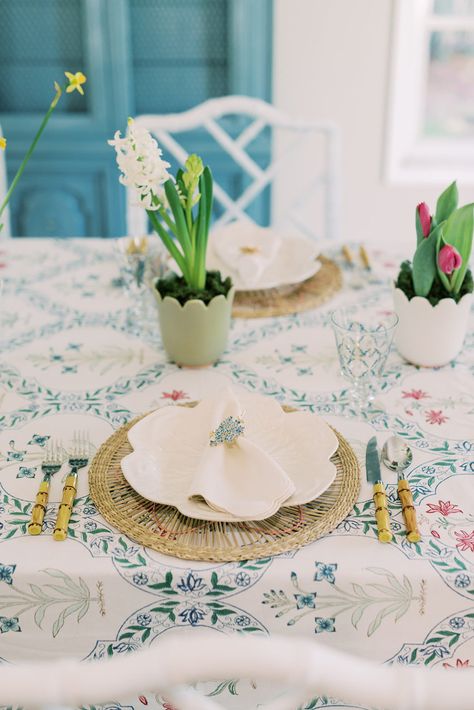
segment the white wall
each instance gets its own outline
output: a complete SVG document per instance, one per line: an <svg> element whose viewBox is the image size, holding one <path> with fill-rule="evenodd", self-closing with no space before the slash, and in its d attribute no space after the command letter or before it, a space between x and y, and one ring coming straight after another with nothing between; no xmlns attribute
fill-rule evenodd
<svg viewBox="0 0 474 710"><path fill-rule="evenodd" d="M418 202L425 201L434 209L436 197L445 185L389 185L384 178L383 169L391 44L391 29L394 0L275 0L274 69L274 103L287 112L302 118L332 121L340 127L342 139L342 206L340 218L342 238L360 240L368 244L377 244L400 249L410 257L415 245L414 213ZM472 191L459 186L462 203L473 200Z"/></svg>

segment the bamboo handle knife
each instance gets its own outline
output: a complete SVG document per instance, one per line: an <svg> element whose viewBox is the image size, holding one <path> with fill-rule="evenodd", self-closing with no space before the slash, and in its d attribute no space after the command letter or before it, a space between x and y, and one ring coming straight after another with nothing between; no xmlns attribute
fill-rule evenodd
<svg viewBox="0 0 474 710"><path fill-rule="evenodd" d="M376 482L373 487L373 497L375 508L375 514L378 531L378 538L380 542L389 542L394 538L390 528L390 518L384 484L381 482Z"/></svg>

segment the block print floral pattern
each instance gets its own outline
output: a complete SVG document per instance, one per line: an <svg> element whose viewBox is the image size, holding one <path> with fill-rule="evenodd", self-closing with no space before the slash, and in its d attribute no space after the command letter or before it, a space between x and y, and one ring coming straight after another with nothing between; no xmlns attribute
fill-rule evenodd
<svg viewBox="0 0 474 710"><path fill-rule="evenodd" d="M158 333L140 331L127 315L128 302L117 285L117 270L110 243L91 239L54 241L18 240L4 249L8 272L3 294L11 310L1 315L0 350L0 543L0 635L7 643L18 638L26 644L70 651L79 637L90 639L82 657L99 658L127 653L149 645L171 629L210 629L229 634L301 633L313 638L330 633L331 644L344 649L347 630L382 661L460 669L473 665L468 648L474 638L474 498L467 493L474 470L474 392L471 369L474 340L468 336L463 354L450 366L437 371L415 370L393 352L386 366L379 394L363 422L351 408L347 385L338 375L332 339L315 337L329 328L329 310L345 303L390 309L390 272L384 254L373 255L374 271L365 290L346 291L316 310L279 318L233 322L227 353L212 369L189 373L166 362ZM394 540L380 558L371 497L365 488L353 510L334 532L307 546L276 557L237 563L192 565L151 553L107 524L87 494L77 499L69 529L68 551L61 564L38 565L37 558L22 556L28 542L46 546L55 522L56 504L53 499L47 509L43 538L35 541L26 535L45 449L51 436L57 436L57 420L65 429L88 428L96 448L116 428L152 407L185 403L226 382L274 398L278 401L326 417L348 437L362 458L368 435L398 434L412 446L415 461L407 472L424 533L420 544L407 543L394 482L387 481ZM255 690L234 678L206 689L209 695L225 695L250 709ZM148 707L169 710L163 699L149 694L136 697L132 705L110 704L103 709ZM410 637L400 641L400 628L409 623ZM123 612L116 599L127 598L130 608ZM61 263L67 278L56 276L56 264ZM321 707L321 698L308 705Z"/></svg>

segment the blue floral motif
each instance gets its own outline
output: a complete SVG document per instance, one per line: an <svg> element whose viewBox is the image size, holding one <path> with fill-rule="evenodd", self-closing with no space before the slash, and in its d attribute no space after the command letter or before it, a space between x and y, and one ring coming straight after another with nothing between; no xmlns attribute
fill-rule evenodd
<svg viewBox="0 0 474 710"><path fill-rule="evenodd" d="M196 626L204 617L207 613L199 607L191 607L184 610L178 614L182 619L184 623L188 623L192 626Z"/></svg>
<svg viewBox="0 0 474 710"><path fill-rule="evenodd" d="M309 376L313 374L313 372L312 368L308 367L304 367L306 368L297 368L297 375L300 376L304 376L309 375Z"/></svg>
<svg viewBox="0 0 474 710"><path fill-rule="evenodd" d="M44 447L50 438L50 436L48 435L43 435L33 434L33 435L30 441L28 441L28 445L37 445L41 447Z"/></svg>
<svg viewBox="0 0 474 710"><path fill-rule="evenodd" d="M97 511L95 507L91 505L88 505L84 507L83 510L84 515L91 516L93 516L97 514Z"/></svg>
<svg viewBox="0 0 474 710"><path fill-rule="evenodd" d="M69 343L66 349L69 350L79 351L82 346L82 344L73 343Z"/></svg>
<svg viewBox="0 0 474 710"><path fill-rule="evenodd" d="M135 584L142 586L147 584L149 580L147 575L143 573L137 573L133 575L132 579Z"/></svg>
<svg viewBox="0 0 474 710"><path fill-rule="evenodd" d="M349 532L353 530L357 529L361 527L361 525L358 521L351 519L347 519L342 521L338 527L342 528L345 532Z"/></svg>
<svg viewBox="0 0 474 710"><path fill-rule="evenodd" d="M117 653L125 653L133 651L138 649L139 647L138 643L126 642L120 642L112 645L112 650Z"/></svg>
<svg viewBox="0 0 474 710"><path fill-rule="evenodd" d="M78 366L76 365L64 365L62 369L62 374L76 374L78 371Z"/></svg>
<svg viewBox="0 0 474 710"><path fill-rule="evenodd" d="M8 452L7 450L7 455L6 460L9 461L22 461L27 452L24 449L23 451L9 450Z"/></svg>
<svg viewBox="0 0 474 710"><path fill-rule="evenodd" d="M332 563L328 564L321 562L315 562L316 572L314 578L315 581L326 581L332 584L336 583L335 582L335 574L334 574L337 569L337 563Z"/></svg>
<svg viewBox="0 0 474 710"><path fill-rule="evenodd" d="M443 658L450 655L450 651L446 647L439 645L430 645L420 650L421 654L425 656L429 656L433 654L439 658Z"/></svg>
<svg viewBox="0 0 474 710"><path fill-rule="evenodd" d="M316 593L311 593L309 594L295 594L294 596L296 600L297 604L297 609L301 609L305 607L312 608L316 607L315 601L316 597Z"/></svg>
<svg viewBox="0 0 474 710"><path fill-rule="evenodd" d="M152 620L152 616L148 613L142 613L138 615L137 616L137 622L142 626L148 626L151 624Z"/></svg>
<svg viewBox="0 0 474 710"><path fill-rule="evenodd" d="M59 354L50 353L50 361L53 362L59 362L63 361L63 356Z"/></svg>
<svg viewBox="0 0 474 710"><path fill-rule="evenodd" d="M465 619L462 617L452 617L454 618L450 619L449 624L452 628L457 630L463 628L465 624Z"/></svg>
<svg viewBox="0 0 474 710"><path fill-rule="evenodd" d="M302 353L306 353L307 351L308 346L306 345L297 345L293 344L291 347L291 351L297 353L297 352Z"/></svg>
<svg viewBox="0 0 474 710"><path fill-rule="evenodd" d="M37 467L30 467L20 466L16 477L19 478L34 478L35 476L35 472L37 471Z"/></svg>
<svg viewBox="0 0 474 710"><path fill-rule="evenodd" d="M179 589L185 593L198 591L204 588L204 586L202 578L194 576L193 572L189 572L186 579L182 578L180 583L176 585Z"/></svg>
<svg viewBox="0 0 474 710"><path fill-rule="evenodd" d="M235 624L241 627L245 627L250 625L251 623L251 618L246 615L241 615L235 618Z"/></svg>
<svg viewBox="0 0 474 710"><path fill-rule="evenodd" d="M21 628L19 624L19 620L18 617L13 617L9 618L4 616L0 616L0 633L5 633L10 631L17 632L21 632Z"/></svg>
<svg viewBox="0 0 474 710"><path fill-rule="evenodd" d="M0 580L10 585L14 582L12 576L16 568L16 564L6 565L0 564Z"/></svg>
<svg viewBox="0 0 474 710"><path fill-rule="evenodd" d="M315 633L330 632L336 632L335 625L335 618L331 618L315 617Z"/></svg>
<svg viewBox="0 0 474 710"><path fill-rule="evenodd" d="M249 574L245 572L241 571L241 572L237 573L235 577L235 584L240 587L245 587L249 585L251 581L251 578Z"/></svg>
<svg viewBox="0 0 474 710"><path fill-rule="evenodd" d="M93 521L87 521L84 525L84 529L88 532L94 532L97 527L97 523Z"/></svg>
<svg viewBox="0 0 474 710"><path fill-rule="evenodd" d="M456 576L454 583L455 587L460 588L465 588L469 586L471 582L471 581L470 577L466 574L465 573L461 573Z"/></svg>

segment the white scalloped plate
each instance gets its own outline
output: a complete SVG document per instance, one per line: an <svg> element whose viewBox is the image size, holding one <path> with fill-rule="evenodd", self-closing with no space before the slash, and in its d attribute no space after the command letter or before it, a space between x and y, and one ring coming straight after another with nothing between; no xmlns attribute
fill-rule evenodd
<svg viewBox="0 0 474 710"><path fill-rule="evenodd" d="M320 250L315 242L301 235L287 235L268 228L264 228L249 224L232 223L232 224L212 231L209 237L209 242L206 265L208 270L219 270L223 276L230 276L237 291L248 291L274 289L295 286L314 276L321 267L321 262L317 259ZM215 248L216 240L221 239L233 240L251 247L263 238L268 239L278 238L280 242L280 247L274 257L267 264L257 281L249 283L243 280L236 269L232 268L220 258Z"/></svg>
<svg viewBox="0 0 474 710"><path fill-rule="evenodd" d="M203 501L188 497L191 479L189 465L190 456L197 456L196 445L188 443L186 433L195 428L208 432L213 428L203 419L201 405L206 405L206 399L193 408L171 406L163 407L146 416L130 429L128 436L134 451L122 459L122 470L127 481L142 497L160 504L171 505L188 517L204 520L237 522L247 520L260 520L272 516L280 507L304 504L320 496L332 483L336 475L336 468L330 459L338 447L337 438L331 428L317 415L306 412L285 413L274 399L253 394L238 392L245 411L246 436L251 440L258 441L284 469L295 485L295 492L284 501L269 501L269 508L259 516L252 515L237 517L227 513L214 511ZM182 441L169 448L167 444L169 430L183 432ZM204 437L203 446L208 446L208 433Z"/></svg>

